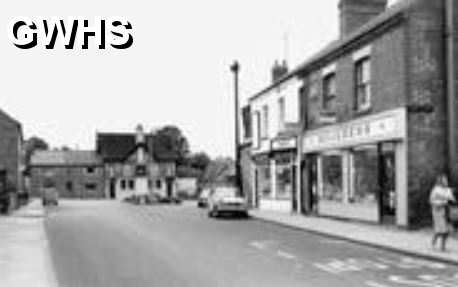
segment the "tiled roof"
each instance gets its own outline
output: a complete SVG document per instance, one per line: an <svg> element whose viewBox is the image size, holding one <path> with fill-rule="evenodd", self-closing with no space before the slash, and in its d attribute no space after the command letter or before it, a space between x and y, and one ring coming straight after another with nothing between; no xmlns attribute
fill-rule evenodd
<svg viewBox="0 0 458 287"><path fill-rule="evenodd" d="M82 150L74 151L53 151L35 151L32 156L30 161L31 166L60 166L64 165L67 166L79 166L100 165L101 161L100 160L94 151L80 151Z"/></svg>
<svg viewBox="0 0 458 287"><path fill-rule="evenodd" d="M98 133L96 141L96 150L104 162L122 162L136 150L135 133ZM166 146L158 142L152 134L146 134L145 137L147 150L155 161L176 161L178 156L175 152L168 150Z"/></svg>
<svg viewBox="0 0 458 287"><path fill-rule="evenodd" d="M331 42L321 50L284 76L277 81L250 97L249 102L255 99L288 80L298 75L309 68L314 64L322 60L326 57L352 42L372 31L381 25L401 14L408 10L417 0L403 0L386 9L387 10L374 18L350 34L340 39Z"/></svg>

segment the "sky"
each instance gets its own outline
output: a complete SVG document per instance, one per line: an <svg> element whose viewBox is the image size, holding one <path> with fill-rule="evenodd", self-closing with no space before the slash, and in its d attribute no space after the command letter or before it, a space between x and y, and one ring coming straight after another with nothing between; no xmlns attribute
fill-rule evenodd
<svg viewBox="0 0 458 287"><path fill-rule="evenodd" d="M74 1L52 0L3 1L0 5L0 82L0 108L22 123L25 137L36 136L42 137L53 147L67 146L82 149L94 149L96 132L130 132L141 122L147 131L171 124L179 127L187 138L193 152L206 151L211 157L232 155L234 150L234 125L233 80L229 66L236 58L240 63L240 89L241 103L270 83L270 70L275 60L287 60L290 67L294 68L338 36L338 0L307 1L303 0L233 0L229 1L213 0L149 0L84 0ZM95 17L123 16L132 24L133 46L125 50L108 49L100 50L93 46L86 50L79 49L65 50L61 48L46 50L41 46L25 50L16 48L8 37L9 22L16 16L38 17L57 17L81 16L91 20Z"/></svg>

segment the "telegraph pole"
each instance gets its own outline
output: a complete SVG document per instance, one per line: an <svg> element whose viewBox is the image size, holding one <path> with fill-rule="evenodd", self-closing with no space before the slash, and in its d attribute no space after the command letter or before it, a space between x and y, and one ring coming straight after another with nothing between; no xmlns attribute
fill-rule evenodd
<svg viewBox="0 0 458 287"><path fill-rule="evenodd" d="M238 79L240 67L238 61L234 61L230 68L230 69L234 76L234 93L235 115L235 153L235 166L236 186L240 191L242 196L244 194L241 183L240 157L239 142L239 86Z"/></svg>

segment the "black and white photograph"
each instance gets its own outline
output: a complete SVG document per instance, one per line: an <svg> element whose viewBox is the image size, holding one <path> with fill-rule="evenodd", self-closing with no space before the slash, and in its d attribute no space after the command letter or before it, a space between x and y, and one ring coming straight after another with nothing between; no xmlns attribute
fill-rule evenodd
<svg viewBox="0 0 458 287"><path fill-rule="evenodd" d="M458 1L450 0L248 0L131 0L19 0L0 3L0 287L305 287L458 287Z"/></svg>

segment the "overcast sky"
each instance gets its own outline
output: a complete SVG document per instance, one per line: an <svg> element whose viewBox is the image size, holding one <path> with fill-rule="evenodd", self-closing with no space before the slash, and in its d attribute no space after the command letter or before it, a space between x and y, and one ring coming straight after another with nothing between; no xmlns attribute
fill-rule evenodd
<svg viewBox="0 0 458 287"><path fill-rule="evenodd" d="M165 1L123 0L85 0L73 1L51 0L3 1L0 5L0 22L3 28L0 38L0 107L23 124L25 138L36 134L57 148L63 145L85 149L94 149L95 131L132 131L137 123L142 123L148 129L168 124L179 126L190 142L193 151L206 151L212 156L233 154L233 101L232 78L229 67L234 58L241 62L241 97L245 99L267 85L270 80L270 69L275 60L287 58L290 67L296 66L337 36L338 22L337 0L308 1L304 0L225 0L169 0ZM21 51L11 43L7 35L8 24L14 16L84 16L91 19L95 16L124 16L133 24L134 45L128 50L98 50L93 47L89 50L46 50L40 47Z"/></svg>

